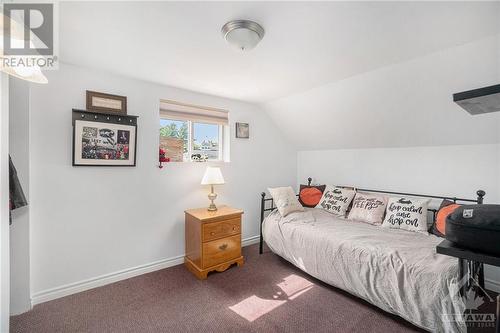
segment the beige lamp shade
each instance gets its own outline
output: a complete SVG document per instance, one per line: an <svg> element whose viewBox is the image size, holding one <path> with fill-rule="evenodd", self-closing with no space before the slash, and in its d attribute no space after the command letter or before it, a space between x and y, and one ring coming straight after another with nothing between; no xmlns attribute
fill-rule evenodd
<svg viewBox="0 0 500 333"><path fill-rule="evenodd" d="M220 168L216 167L212 167L208 166L201 182L202 185L215 185L224 184L225 182L221 172Z"/></svg>

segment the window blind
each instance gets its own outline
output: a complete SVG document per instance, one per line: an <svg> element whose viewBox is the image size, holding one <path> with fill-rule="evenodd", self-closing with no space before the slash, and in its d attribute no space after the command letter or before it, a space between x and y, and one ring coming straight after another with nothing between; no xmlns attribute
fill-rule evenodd
<svg viewBox="0 0 500 333"><path fill-rule="evenodd" d="M176 120L187 120L195 122L209 123L221 125L228 125L228 111L214 108L197 106L193 105L176 102L175 101L161 100L160 103L160 117L162 118Z"/></svg>

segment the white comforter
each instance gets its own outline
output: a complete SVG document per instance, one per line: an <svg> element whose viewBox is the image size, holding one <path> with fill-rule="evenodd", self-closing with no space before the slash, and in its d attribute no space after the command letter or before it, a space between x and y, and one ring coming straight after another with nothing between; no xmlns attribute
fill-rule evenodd
<svg viewBox="0 0 500 333"><path fill-rule="evenodd" d="M265 220L263 226L263 238L271 250L307 273L329 284L347 291L370 302L388 312L396 314L418 326L431 331L442 332L462 332L467 330L463 323L442 321L442 314L463 313L464 305L457 293L458 259L436 254L436 245L442 240L436 236L401 230L384 228L336 217L320 209L306 209L306 211L293 213L284 218L275 210Z"/></svg>

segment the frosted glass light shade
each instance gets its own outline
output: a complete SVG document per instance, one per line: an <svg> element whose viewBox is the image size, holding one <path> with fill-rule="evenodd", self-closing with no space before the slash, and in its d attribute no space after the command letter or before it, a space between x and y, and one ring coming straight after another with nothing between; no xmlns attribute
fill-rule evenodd
<svg viewBox="0 0 500 333"><path fill-rule="evenodd" d="M255 32L249 29L239 28L241 29L235 29L228 33L227 32L226 38L227 42L233 46L241 50L250 50L254 48L260 41L260 36Z"/></svg>
<svg viewBox="0 0 500 333"><path fill-rule="evenodd" d="M254 48L260 41L264 37L265 32L262 26L255 22L247 20L235 20L226 23L222 28L221 31L224 38L228 43L242 51L250 50Z"/></svg>
<svg viewBox="0 0 500 333"><path fill-rule="evenodd" d="M225 182L221 172L220 168L216 167L207 167L205 173L201 182L202 185L213 185L224 184Z"/></svg>

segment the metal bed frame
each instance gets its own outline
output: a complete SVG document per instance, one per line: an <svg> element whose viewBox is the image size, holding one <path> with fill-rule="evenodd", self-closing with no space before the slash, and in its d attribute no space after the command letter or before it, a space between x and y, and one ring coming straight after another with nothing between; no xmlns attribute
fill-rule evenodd
<svg viewBox="0 0 500 333"><path fill-rule="evenodd" d="M405 196L447 200L453 201L454 203L459 202L482 204L483 203L486 192L482 190L477 190L477 199L470 199L445 196L441 196L390 191L356 188L357 191L370 192ZM479 262L459 260L460 276L462 277L466 274L466 269L472 277L477 277L478 284L484 289L484 266ZM265 218L265 212L272 211L276 208L274 204L274 200L271 198L266 198L266 192L261 192L261 210L260 233L259 255L263 253L263 243L264 243L262 231L262 224ZM433 213L434 219L435 219L438 210L429 208L428 211ZM312 178L308 177L308 186L311 186ZM353 188L349 186L338 186L344 188ZM266 207L266 203L271 202L270 206ZM299 197L299 194L295 195Z"/></svg>

